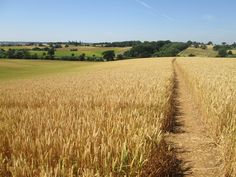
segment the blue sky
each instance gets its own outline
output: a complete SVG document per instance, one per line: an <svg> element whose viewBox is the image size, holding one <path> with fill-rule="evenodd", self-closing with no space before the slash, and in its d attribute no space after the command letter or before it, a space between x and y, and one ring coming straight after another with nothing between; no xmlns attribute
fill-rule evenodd
<svg viewBox="0 0 236 177"><path fill-rule="evenodd" d="M205 42L210 41L218 43L224 41L229 43L236 42L236 0L0 0L0 41L63 41L74 40L90 42L109 41L138 40L163 40L168 39L174 41L182 41L193 40Z"/></svg>

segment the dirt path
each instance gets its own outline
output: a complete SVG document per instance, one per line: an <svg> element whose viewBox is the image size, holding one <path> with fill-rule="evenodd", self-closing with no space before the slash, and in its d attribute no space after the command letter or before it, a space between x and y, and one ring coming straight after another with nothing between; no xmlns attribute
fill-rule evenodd
<svg viewBox="0 0 236 177"><path fill-rule="evenodd" d="M211 139L206 136L205 130L203 125L200 121L200 115L197 110L193 102L193 100L183 77L180 72L176 66L175 61L174 63L176 88L175 89L175 104L176 108L175 119L175 126L173 132L168 136L167 140L173 145L176 150L177 154L177 158L180 164L181 171L177 174L173 176L183 176L206 177L212 177L218 176L216 171L217 169L217 152L215 147Z"/></svg>

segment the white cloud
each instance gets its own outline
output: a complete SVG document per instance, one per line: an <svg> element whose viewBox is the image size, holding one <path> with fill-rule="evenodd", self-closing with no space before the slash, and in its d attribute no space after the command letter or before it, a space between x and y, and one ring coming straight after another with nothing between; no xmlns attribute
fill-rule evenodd
<svg viewBox="0 0 236 177"><path fill-rule="evenodd" d="M151 9L153 9L153 7L152 7L148 4L145 2L141 0L136 0L136 2L137 2L146 8Z"/></svg>

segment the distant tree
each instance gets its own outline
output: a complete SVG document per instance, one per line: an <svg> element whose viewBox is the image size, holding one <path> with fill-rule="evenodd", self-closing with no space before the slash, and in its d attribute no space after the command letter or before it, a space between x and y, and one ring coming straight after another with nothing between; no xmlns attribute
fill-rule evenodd
<svg viewBox="0 0 236 177"><path fill-rule="evenodd" d="M190 46L194 43L190 40L188 41L187 42L188 46Z"/></svg>
<svg viewBox="0 0 236 177"><path fill-rule="evenodd" d="M30 50L37 51L41 51L42 49L38 47L35 47Z"/></svg>
<svg viewBox="0 0 236 177"><path fill-rule="evenodd" d="M190 57L195 57L197 55L191 54L187 55Z"/></svg>
<svg viewBox="0 0 236 177"><path fill-rule="evenodd" d="M194 46L195 48L199 48L199 44L197 43L195 43Z"/></svg>
<svg viewBox="0 0 236 177"><path fill-rule="evenodd" d="M232 45L233 48L236 48L236 44L235 41Z"/></svg>
<svg viewBox="0 0 236 177"><path fill-rule="evenodd" d="M10 48L6 53L7 58L15 58L15 54L14 56L15 53L15 50Z"/></svg>
<svg viewBox="0 0 236 177"><path fill-rule="evenodd" d="M66 43L65 48L68 48L70 46L67 44Z"/></svg>
<svg viewBox="0 0 236 177"><path fill-rule="evenodd" d="M74 57L75 55L76 54L72 53L71 56Z"/></svg>
<svg viewBox="0 0 236 177"><path fill-rule="evenodd" d="M5 58L6 54L5 50L4 49L0 49L0 58Z"/></svg>
<svg viewBox="0 0 236 177"><path fill-rule="evenodd" d="M213 43L214 42L210 41L206 44L209 45L213 45Z"/></svg>
<svg viewBox="0 0 236 177"><path fill-rule="evenodd" d="M48 51L50 49L47 47L43 48L42 47L42 51Z"/></svg>
<svg viewBox="0 0 236 177"><path fill-rule="evenodd" d="M226 42L222 42L222 45L226 45L227 43Z"/></svg>
<svg viewBox="0 0 236 177"><path fill-rule="evenodd" d="M16 58L21 59L25 58L25 54L24 51L20 50L16 50L14 53L14 57L12 58Z"/></svg>
<svg viewBox="0 0 236 177"><path fill-rule="evenodd" d="M226 57L227 55L227 49L223 48L220 48L218 52L219 57Z"/></svg>
<svg viewBox="0 0 236 177"><path fill-rule="evenodd" d="M38 54L36 53L30 56L32 57L29 58L34 59L38 59Z"/></svg>
<svg viewBox="0 0 236 177"><path fill-rule="evenodd" d="M62 48L62 45L60 44L54 44L53 47L56 48Z"/></svg>
<svg viewBox="0 0 236 177"><path fill-rule="evenodd" d="M118 60L120 60L124 59L124 56L122 54L118 54L117 57Z"/></svg>
<svg viewBox="0 0 236 177"><path fill-rule="evenodd" d="M217 51L223 46L219 45L215 45L213 48L213 50Z"/></svg>
<svg viewBox="0 0 236 177"><path fill-rule="evenodd" d="M52 48L53 48L53 43L49 43L49 47Z"/></svg>
<svg viewBox="0 0 236 177"><path fill-rule="evenodd" d="M233 53L230 49L230 51L228 51L228 55L233 55Z"/></svg>
<svg viewBox="0 0 236 177"><path fill-rule="evenodd" d="M50 59L53 59L55 54L55 49L52 47L48 49L47 54Z"/></svg>
<svg viewBox="0 0 236 177"><path fill-rule="evenodd" d="M70 49L70 51L78 51L78 49L76 48L72 48L74 49Z"/></svg>
<svg viewBox="0 0 236 177"><path fill-rule="evenodd" d="M85 59L86 55L84 53L80 55L79 58L80 61L85 61L86 57Z"/></svg>
<svg viewBox="0 0 236 177"><path fill-rule="evenodd" d="M172 42L174 43L170 43L165 45L156 52L153 56L160 57L173 57L178 55L179 53L187 48L188 48L188 44L186 43L176 42Z"/></svg>
<svg viewBox="0 0 236 177"><path fill-rule="evenodd" d="M115 54L114 50L107 50L109 51L104 51L102 54L104 59L108 61L113 61L114 60Z"/></svg>

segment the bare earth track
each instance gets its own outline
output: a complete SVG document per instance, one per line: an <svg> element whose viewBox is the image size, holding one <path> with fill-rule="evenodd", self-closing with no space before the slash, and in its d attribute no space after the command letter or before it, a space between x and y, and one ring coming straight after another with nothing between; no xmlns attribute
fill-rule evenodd
<svg viewBox="0 0 236 177"><path fill-rule="evenodd" d="M179 162L179 165L181 170L173 176L182 177L180 176L209 177L218 176L217 168L217 153L216 148L214 144L209 137L207 137L205 129L203 125L200 120L200 114L197 108L194 104L194 102L190 92L181 73L176 65L174 60L175 78L175 112L174 121L175 121L172 133L167 137L167 141L173 146L176 151L177 158Z"/></svg>

